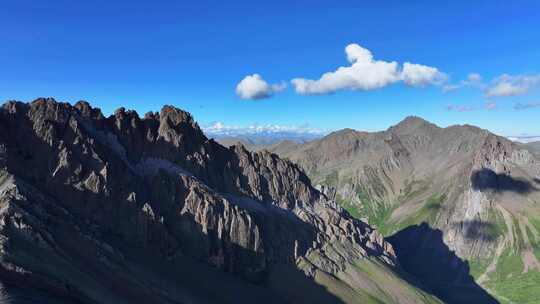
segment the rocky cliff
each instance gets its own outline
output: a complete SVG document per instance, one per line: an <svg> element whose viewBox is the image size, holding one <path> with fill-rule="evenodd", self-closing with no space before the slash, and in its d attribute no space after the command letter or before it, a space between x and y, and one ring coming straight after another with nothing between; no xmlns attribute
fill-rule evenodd
<svg viewBox="0 0 540 304"><path fill-rule="evenodd" d="M117 303L215 303L264 302L355 303L370 298L382 298L389 303L413 303L436 302L435 298L414 287L401 278L392 246L373 228L352 216L332 200L312 187L309 179L298 166L268 152L251 153L241 146L224 147L206 138L190 114L167 105L158 113L148 113L142 118L135 112L121 108L109 117L82 101L72 105L49 99L39 99L29 104L9 101L0 109L0 276L5 298L22 303L46 297L52 302ZM384 281L370 276L357 265L368 265L389 274ZM387 291L380 287L389 283Z"/></svg>

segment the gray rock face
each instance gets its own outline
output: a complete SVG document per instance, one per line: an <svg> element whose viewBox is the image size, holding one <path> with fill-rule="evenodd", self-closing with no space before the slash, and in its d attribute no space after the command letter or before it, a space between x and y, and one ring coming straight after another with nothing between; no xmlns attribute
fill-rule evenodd
<svg viewBox="0 0 540 304"><path fill-rule="evenodd" d="M39 99L31 103L7 102L0 111L0 279L10 285L23 283L67 300L106 303L142 302L201 303L220 301L233 303L240 287L247 282L262 284L277 265L289 265L308 276L320 271L334 275L358 258L377 258L391 268L396 264L393 249L379 233L366 224L353 218L335 203L312 187L307 176L294 164L268 152L252 153L240 146L226 148L205 137L190 114L167 105L158 113L149 113L140 119L136 112L120 109L108 118L84 101L73 106L50 99ZM250 292L242 291L246 301L265 295L269 303L285 300L279 292L253 287ZM209 294L194 287L220 280L223 272L231 283L216 288L215 294ZM297 268L299 262L308 266Z"/></svg>

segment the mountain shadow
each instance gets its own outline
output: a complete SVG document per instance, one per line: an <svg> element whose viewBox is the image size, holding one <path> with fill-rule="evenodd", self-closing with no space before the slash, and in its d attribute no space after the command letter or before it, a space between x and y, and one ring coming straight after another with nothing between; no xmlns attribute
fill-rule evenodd
<svg viewBox="0 0 540 304"><path fill-rule="evenodd" d="M432 228L426 223L410 226L394 234L387 239L393 246L399 262L404 269L406 271L417 279L428 288L437 296L446 303L452 304L471 303L500 303L478 285L470 274L470 270L468 262L461 259L443 242L443 235L441 230Z"/></svg>
<svg viewBox="0 0 540 304"><path fill-rule="evenodd" d="M472 188L476 190L510 191L522 194L530 192L537 189L528 181L522 179L514 178L507 174L502 173L498 174L492 170L487 168L483 168L473 172L470 178L471 182Z"/></svg>

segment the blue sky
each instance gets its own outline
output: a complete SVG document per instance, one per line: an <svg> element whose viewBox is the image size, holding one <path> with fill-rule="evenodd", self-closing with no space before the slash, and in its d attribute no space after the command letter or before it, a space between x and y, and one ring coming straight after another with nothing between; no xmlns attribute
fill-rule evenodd
<svg viewBox="0 0 540 304"><path fill-rule="evenodd" d="M243 127L254 125L298 126L324 130L351 128L366 130L384 129L409 115L417 115L443 126L466 123L477 125L503 135L540 134L538 119L540 110L540 1L456 1L440 4L429 1L294 1L173 1L19 1L2 1L0 6L0 100L13 99L27 101L43 96L73 103L84 98L108 113L121 106L141 112L158 109L165 103L191 111L202 126L218 121L226 126ZM321 94L299 94L291 80L297 78L318 80L322 74L353 65L347 59L345 48L352 43L371 52L375 60L397 63L397 78L375 88L362 86L368 79L361 69L356 72L361 82L333 84ZM235 89L243 78L258 73L269 84L286 84L287 88L255 100L239 98ZM445 79L410 84L402 78L405 61L434 69ZM482 79L473 83L467 80L471 73L478 73ZM497 96L487 96L497 85L501 86Z"/></svg>

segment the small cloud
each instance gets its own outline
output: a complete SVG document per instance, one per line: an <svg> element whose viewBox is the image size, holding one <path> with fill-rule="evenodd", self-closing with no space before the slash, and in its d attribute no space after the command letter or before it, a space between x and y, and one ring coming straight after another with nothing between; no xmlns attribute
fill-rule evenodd
<svg viewBox="0 0 540 304"><path fill-rule="evenodd" d="M489 110L493 110L497 108L497 103L495 102L487 102L485 105L485 109Z"/></svg>
<svg viewBox="0 0 540 304"><path fill-rule="evenodd" d="M461 81L457 84L447 84L442 87L443 92L447 92L454 91L460 89L464 87L471 87L482 88L485 86L482 82L482 78L480 74L476 73L472 73L468 74L467 79Z"/></svg>
<svg viewBox="0 0 540 304"><path fill-rule="evenodd" d="M446 110L448 111L465 112L477 111L482 110L493 110L497 108L497 103L495 102L487 102L483 107L477 106L479 107L464 105L454 104L450 104L446 106Z"/></svg>
<svg viewBox="0 0 540 304"><path fill-rule="evenodd" d="M451 104L450 104L446 106L446 109L449 111L464 112L468 112L477 110L478 109L470 106Z"/></svg>
<svg viewBox="0 0 540 304"><path fill-rule="evenodd" d="M236 94L242 99L250 99L252 100L263 99L271 97L276 93L283 91L286 87L286 83L274 84L270 85L258 74L255 74L247 76L239 82L236 88Z"/></svg>
<svg viewBox="0 0 540 304"><path fill-rule="evenodd" d="M507 82L501 82L491 87L490 87L486 93L486 96L489 97L512 96L524 94L527 90L527 88Z"/></svg>
<svg viewBox="0 0 540 304"><path fill-rule="evenodd" d="M486 97L496 97L513 96L522 95L526 93L531 89L536 86L540 85L540 75L516 75L514 76L506 74L503 74L492 81L492 83L487 89L485 93Z"/></svg>
<svg viewBox="0 0 540 304"><path fill-rule="evenodd" d="M478 83L480 83L482 80L482 78L480 74L476 73L470 73L468 76L467 82L471 84Z"/></svg>
<svg viewBox="0 0 540 304"><path fill-rule="evenodd" d="M536 102L534 103L526 103L524 104L520 103L516 103L513 108L515 109L513 110L526 110L540 107L540 102Z"/></svg>
<svg viewBox="0 0 540 304"><path fill-rule="evenodd" d="M339 67L334 71L325 73L317 80L301 78L296 78L291 81L297 93L305 95L322 94L330 94L340 90L371 90L378 89L397 82L402 81L410 86L421 87L434 84L438 85L446 81L447 76L436 68L423 65L405 62L401 71L398 63L394 61L390 61L375 60L373 54L368 49L364 48L357 44L350 44L344 49L347 59L351 65Z"/></svg>
<svg viewBox="0 0 540 304"><path fill-rule="evenodd" d="M461 88L463 86L459 85L451 84L447 84L443 86L442 89L444 93L454 91Z"/></svg>

